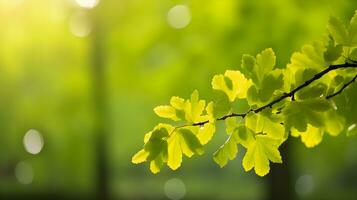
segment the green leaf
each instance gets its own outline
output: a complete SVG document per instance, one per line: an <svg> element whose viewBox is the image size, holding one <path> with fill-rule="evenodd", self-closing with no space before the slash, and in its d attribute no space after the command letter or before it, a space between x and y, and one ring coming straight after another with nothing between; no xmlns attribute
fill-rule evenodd
<svg viewBox="0 0 357 200"><path fill-rule="evenodd" d="M324 95L326 93L327 87L326 85L322 84L316 84L318 85L309 86L303 89L296 93L296 98L301 100L308 99L314 99Z"/></svg>
<svg viewBox="0 0 357 200"><path fill-rule="evenodd" d="M175 121L179 120L177 116L176 117L176 113L175 108L174 108L170 106L158 106L154 108L154 111L159 117L171 119Z"/></svg>
<svg viewBox="0 0 357 200"><path fill-rule="evenodd" d="M176 170L177 169L181 166L182 160L182 154L184 154L189 157L190 157L195 154L201 155L204 151L203 147L200 142L199 140L194 133L190 129L182 128L183 129L176 130L168 140L168 155L167 164L172 170Z"/></svg>
<svg viewBox="0 0 357 200"><path fill-rule="evenodd" d="M245 122L245 126L249 129L256 133L264 134L270 136L268 137L274 138L279 140L283 140L285 132L284 126L279 123L281 122L276 121L272 121L274 120L269 117L271 116L266 115L263 113L251 113L246 116Z"/></svg>
<svg viewBox="0 0 357 200"><path fill-rule="evenodd" d="M334 40L330 38L328 41L328 46L327 44L326 51L324 53L324 58L326 62L331 64L332 63L337 60L337 59L341 57L343 49L343 46L341 45L336 45L335 47Z"/></svg>
<svg viewBox="0 0 357 200"><path fill-rule="evenodd" d="M325 61L324 55L325 51L325 45L321 42L314 42L313 44L309 44L305 45L301 48L301 52L297 52L292 55L290 62L291 63L287 65L288 70L289 68L289 73L293 73L291 75L296 74L294 73L298 70L310 68L314 69L319 71L326 68L329 65Z"/></svg>
<svg viewBox="0 0 357 200"><path fill-rule="evenodd" d="M275 66L275 62L276 58L274 51L270 48L264 50L259 54L257 55L256 62L258 66L257 72L264 75L264 74L268 73L273 70L274 66Z"/></svg>
<svg viewBox="0 0 357 200"><path fill-rule="evenodd" d="M149 142L145 144L144 149L147 152L149 152L149 155L147 157L147 161L151 162L150 163L150 169L153 173L157 173L159 172L161 168L165 158L167 158L167 143L165 140L161 140L156 138L154 139L150 139L150 141Z"/></svg>
<svg viewBox="0 0 357 200"><path fill-rule="evenodd" d="M143 149L141 150L135 154L132 158L132 163L137 164L144 162L145 162L149 154L149 152L147 152Z"/></svg>
<svg viewBox="0 0 357 200"><path fill-rule="evenodd" d="M292 130L291 128L291 135L295 137L301 136L301 140L305 145L306 147L310 148L314 147L319 144L322 140L323 135L324 133L323 129L314 127L315 126L308 125L306 129L306 130L301 132L293 128Z"/></svg>
<svg viewBox="0 0 357 200"><path fill-rule="evenodd" d="M154 159L156 160L152 160L150 163L150 168L151 172L155 174L159 172L160 172L164 162L164 159L162 154L161 154Z"/></svg>
<svg viewBox="0 0 357 200"><path fill-rule="evenodd" d="M201 155L204 153L204 150L202 145L199 140L196 136L191 130L187 129L182 129L178 130L181 134L185 142L190 150L196 154Z"/></svg>
<svg viewBox="0 0 357 200"><path fill-rule="evenodd" d="M354 61L357 61L357 48L356 48L354 49L353 49L349 56L350 59Z"/></svg>
<svg viewBox="0 0 357 200"><path fill-rule="evenodd" d="M260 100L258 92L258 90L254 84L253 86L251 86L247 92L247 98L248 104L252 106L254 105L258 105L260 104Z"/></svg>
<svg viewBox="0 0 357 200"><path fill-rule="evenodd" d="M295 127L299 132L305 132L307 128L307 124L311 124L317 127L320 127L324 125L324 116L322 112L329 110L331 107L330 103L326 100L322 98L315 99L310 99L302 101L295 101L288 103L283 112L285 116L285 121L284 123L287 130L290 130L291 127Z"/></svg>
<svg viewBox="0 0 357 200"><path fill-rule="evenodd" d="M344 130L345 126L345 118L339 115L335 110L332 109L327 112L326 111L325 122L325 128L324 130L332 136L336 136L340 134Z"/></svg>
<svg viewBox="0 0 357 200"><path fill-rule="evenodd" d="M355 13L350 22L349 30L350 42L351 46L357 45L357 11L356 9Z"/></svg>
<svg viewBox="0 0 357 200"><path fill-rule="evenodd" d="M251 142L255 139L254 136L254 132L250 129L243 125L239 125L236 130L238 134L238 139L237 137L238 143L240 143L243 147L248 148Z"/></svg>
<svg viewBox="0 0 357 200"><path fill-rule="evenodd" d="M204 120L201 116L201 115L205 108L205 101L203 100L199 100L199 95L197 90L196 90L192 93L191 97L191 101L189 102L188 100L186 103L186 111L185 109L186 116L186 120L193 123L198 122L204 121Z"/></svg>
<svg viewBox="0 0 357 200"><path fill-rule="evenodd" d="M207 144L212 138L215 132L215 124L211 123L207 123L202 127L200 128L197 134L197 137L202 145Z"/></svg>
<svg viewBox="0 0 357 200"><path fill-rule="evenodd" d="M259 87L261 86L261 83L265 75L273 70L275 65L275 61L276 59L274 51L270 48L268 48L259 53L256 57L256 59L253 57L249 55L243 55L242 59L241 70L243 74Z"/></svg>
<svg viewBox="0 0 357 200"><path fill-rule="evenodd" d="M158 116L171 119L175 121L182 120L186 119L185 120L190 123L195 123L204 121L208 119L208 115L203 115L203 111L205 110L205 104L206 104L204 100L199 100L199 95L197 90L195 90L191 95L191 96L190 100L185 100L179 97L173 96L170 101L171 106L166 105L164 106L157 106L154 110L154 111Z"/></svg>
<svg viewBox="0 0 357 200"><path fill-rule="evenodd" d="M280 70L274 70L274 71L267 73L267 75L263 78L262 85L259 91L258 95L261 102L266 102L273 98L273 93L277 90L282 89L283 85L283 75Z"/></svg>
<svg viewBox="0 0 357 200"><path fill-rule="evenodd" d="M214 118L218 118L227 114L231 111L231 103L229 100L227 95L221 91L214 91L213 95L214 97L214 101L210 106L210 111L212 114Z"/></svg>
<svg viewBox="0 0 357 200"><path fill-rule="evenodd" d="M328 24L328 26L327 26L330 33L338 45L339 44L348 46L349 44L349 35L347 30L343 23L337 18L335 17L330 17Z"/></svg>
<svg viewBox="0 0 357 200"><path fill-rule="evenodd" d="M213 158L214 160L221 168L225 166L228 162L228 160L233 160L236 156L238 152L237 143L237 132L233 132L228 138L224 144L213 154Z"/></svg>
<svg viewBox="0 0 357 200"><path fill-rule="evenodd" d="M144 145L144 150L147 152L149 152L149 155L147 156L147 160L150 161L154 160L158 156L162 153L163 153L168 149L163 149L167 146L167 142L164 140L153 138L155 139L150 139L150 141Z"/></svg>
<svg viewBox="0 0 357 200"><path fill-rule="evenodd" d="M256 135L254 140L251 141L247 147L247 151L243 159L243 166L246 172L247 171L251 170L254 166L255 172L256 174L260 176L264 176L268 173L270 169L269 165L269 161L276 163L282 163L282 161L280 153L278 149L281 143L279 140L273 139L266 135Z"/></svg>
<svg viewBox="0 0 357 200"><path fill-rule="evenodd" d="M246 98L246 94L248 89L251 85L251 82L247 79L245 77L240 71L227 70L224 76L222 75L216 75L212 80L212 85L213 89L222 91L228 96L229 100L229 101L233 102L236 98Z"/></svg>
<svg viewBox="0 0 357 200"><path fill-rule="evenodd" d="M132 157L132 163L137 164L147 161L148 162L150 162L150 170L154 173L158 173L160 170L163 164L166 160L168 155L168 150L167 139L174 129L171 125L167 124L157 124L159 125L155 126L153 130L146 134L145 133L144 142L144 148L137 153Z"/></svg>
<svg viewBox="0 0 357 200"><path fill-rule="evenodd" d="M256 61L254 57L250 55L244 54L242 57L242 62L240 71L248 78L253 80L252 81L255 83L257 83L259 82L258 77L255 71L255 65Z"/></svg>
<svg viewBox="0 0 357 200"><path fill-rule="evenodd" d="M167 164L171 169L175 170L181 166L182 160L182 153L181 146L182 140L180 134L176 134L168 139L168 157Z"/></svg>
<svg viewBox="0 0 357 200"><path fill-rule="evenodd" d="M179 97L175 96L173 96L170 101L171 106L176 109L179 110L184 110L185 108L185 100Z"/></svg>
<svg viewBox="0 0 357 200"><path fill-rule="evenodd" d="M276 97L278 95L274 94L278 92L278 91L283 89L283 83L284 85L283 79L283 75L281 71L282 70L274 70L274 71L267 73L264 77L262 81L261 87L256 87L255 85L251 86L247 92L247 98L249 105L257 105L261 106L265 104Z"/></svg>
<svg viewBox="0 0 357 200"><path fill-rule="evenodd" d="M226 132L229 136L230 135L234 132L237 127L237 119L235 117L232 117L225 119L226 128Z"/></svg>

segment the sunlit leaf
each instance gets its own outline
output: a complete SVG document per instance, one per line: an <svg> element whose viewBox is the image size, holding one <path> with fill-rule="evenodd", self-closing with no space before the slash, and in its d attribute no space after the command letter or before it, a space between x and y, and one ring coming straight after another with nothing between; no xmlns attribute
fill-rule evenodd
<svg viewBox="0 0 357 200"><path fill-rule="evenodd" d="M237 98L244 98L246 97L246 93L248 89L251 85L251 82L247 79L245 77L240 71L227 70L224 75L216 75L212 80L212 85L213 89L223 91L228 97L231 102L235 100Z"/></svg>
<svg viewBox="0 0 357 200"><path fill-rule="evenodd" d="M292 130L291 128L291 134L296 137L300 136L301 137L301 141L306 145L306 147L310 148L314 147L319 144L322 140L323 135L324 133L323 129L317 128L313 126L309 125L308 125L305 131L301 132L293 128Z"/></svg>
<svg viewBox="0 0 357 200"><path fill-rule="evenodd" d="M207 144L212 138L215 132L215 124L209 123L205 123L203 127L200 128L197 134L197 136L199 140L202 145Z"/></svg>
<svg viewBox="0 0 357 200"><path fill-rule="evenodd" d="M184 154L189 157L190 157L195 154L201 155L204 152L203 147L196 135L190 129L182 128L183 129L176 130L173 134L168 140L168 154L167 165L173 170L175 170L181 166L182 160L182 154Z"/></svg>
<svg viewBox="0 0 357 200"><path fill-rule="evenodd" d="M154 112L159 116L165 118L167 118L177 121L178 119L176 115L176 113L175 108L174 108L170 106L156 106L158 107L154 108Z"/></svg>
<svg viewBox="0 0 357 200"><path fill-rule="evenodd" d="M227 164L229 160L233 160L236 156L238 152L237 143L237 132L233 132L228 138L224 144L214 153L213 158L216 163L222 168L223 167Z"/></svg>
<svg viewBox="0 0 357 200"><path fill-rule="evenodd" d="M265 135L256 135L254 140L248 144L247 151L243 159L243 166L246 172L254 168L257 175L261 176L265 176L269 171L270 169L269 165L269 161L276 163L282 163L282 161L279 150L278 150L280 143L278 140L270 138L269 136Z"/></svg>
<svg viewBox="0 0 357 200"><path fill-rule="evenodd" d="M338 18L334 17L330 17L328 24L328 26L327 26L330 33L336 42L337 44L348 45L349 45L349 36L348 32L346 28L343 24Z"/></svg>
<svg viewBox="0 0 357 200"><path fill-rule="evenodd" d="M147 152L143 149L141 150L133 156L132 161L132 163L137 164L144 162L145 162L149 154L149 152Z"/></svg>

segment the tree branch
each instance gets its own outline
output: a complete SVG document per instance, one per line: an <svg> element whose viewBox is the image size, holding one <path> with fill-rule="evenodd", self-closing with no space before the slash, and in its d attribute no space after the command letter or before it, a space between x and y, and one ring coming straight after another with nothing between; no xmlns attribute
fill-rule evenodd
<svg viewBox="0 0 357 200"><path fill-rule="evenodd" d="M357 63L355 62L351 62L353 63L347 63L335 65L330 65L329 67L322 71L316 74L311 78L289 92L284 94L276 99L267 104L256 109L251 109L244 113L232 113L216 119L217 121L224 120L231 117L240 117L244 118L245 116L251 112L258 113L262 111L267 108L270 108L277 103L278 103L286 98L290 97L294 97L295 93L310 85L312 83L331 71L344 68L357 68ZM327 99L331 98L341 93L347 87L351 84L357 79L357 74L352 80L343 85L343 86L340 90L335 93L328 96L325 98ZM201 126L207 123L209 123L209 119L205 121L199 122L188 125L181 126L181 127L190 126Z"/></svg>
<svg viewBox="0 0 357 200"><path fill-rule="evenodd" d="M342 88L341 88L336 92L332 94L327 96L326 99L329 99L337 95L338 95L343 92L343 90L349 86L351 84L357 79L357 74L356 74L353 79L352 79L348 82L343 85Z"/></svg>

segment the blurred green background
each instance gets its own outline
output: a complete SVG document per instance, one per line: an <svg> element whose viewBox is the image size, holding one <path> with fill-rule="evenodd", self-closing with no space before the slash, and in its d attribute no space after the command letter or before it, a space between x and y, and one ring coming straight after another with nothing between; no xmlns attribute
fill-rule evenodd
<svg viewBox="0 0 357 200"><path fill-rule="evenodd" d="M243 53L255 54L267 47L272 47L276 52L278 66L285 66L294 51L298 51L303 44L319 39L324 34L329 15L338 16L347 23L357 7L357 0L316 0L312 1L296 0L125 0L0 0L0 199L268 199L271 194L271 184L280 184L271 180L271 175L261 178L251 172L245 173L241 165L243 149L239 149L239 156L222 169L212 161L212 153L226 140L222 125L218 130L213 141L208 145L204 156L185 159L182 167L176 171L165 169L157 175L151 174L147 165L133 165L130 158L143 145L143 135L159 122L152 109L157 105L166 104L171 96L176 95L186 98L196 88L205 99L211 99L212 90L209 82L215 73L223 73L227 69L236 69ZM357 195L357 138L342 135L335 138L327 136L317 148L308 149L297 139L292 139L288 156L291 196L296 199L355 199ZM348 89L357 93L357 86Z"/></svg>

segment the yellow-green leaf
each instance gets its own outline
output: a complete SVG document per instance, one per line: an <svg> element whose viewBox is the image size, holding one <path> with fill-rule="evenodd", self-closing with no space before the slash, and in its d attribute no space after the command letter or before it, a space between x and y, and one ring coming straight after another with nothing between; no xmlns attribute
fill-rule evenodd
<svg viewBox="0 0 357 200"><path fill-rule="evenodd" d="M215 125L211 123L207 123L202 127L201 127L196 135L202 145L207 144L212 138L214 134L215 130Z"/></svg>
<svg viewBox="0 0 357 200"><path fill-rule="evenodd" d="M201 116L201 115L205 108L205 104L206 104L204 100L199 100L199 94L197 90L196 90L192 93L190 102L185 102L187 103L185 113L186 111L186 119L191 122L200 122L203 120L204 120Z"/></svg>
<svg viewBox="0 0 357 200"><path fill-rule="evenodd" d="M314 127L315 126L308 125L306 131L302 132L300 132L297 130L293 128L291 131L291 135L295 137L301 136L301 140L305 145L306 147L310 148L314 147L319 144L322 140L323 135L324 133L323 129Z"/></svg>
<svg viewBox="0 0 357 200"><path fill-rule="evenodd" d="M143 149L141 150L135 154L132 158L132 163L137 164L144 162L145 162L149 154L149 152L147 152Z"/></svg>
<svg viewBox="0 0 357 200"><path fill-rule="evenodd" d="M176 170L177 169L181 166L182 160L182 154L184 154L189 157L190 157L195 154L199 155L203 154L203 147L199 140L196 136L192 131L191 129L182 128L175 131L168 140L168 151L167 164L172 170Z"/></svg>
<svg viewBox="0 0 357 200"><path fill-rule="evenodd" d="M264 176L268 173L270 169L269 165L269 161L276 163L282 163L282 161L280 153L278 149L281 142L277 140L269 137L270 136L264 135L256 135L254 140L252 140L247 148L247 151L243 159L243 168L247 171L251 170L254 167L256 174L260 176Z"/></svg>
<svg viewBox="0 0 357 200"><path fill-rule="evenodd" d="M175 109L184 110L185 106L185 100L179 97L175 96L173 96L170 101L171 106L175 108Z"/></svg>
<svg viewBox="0 0 357 200"><path fill-rule="evenodd" d="M170 106L158 106L154 108L154 111L159 117L171 119L177 121L178 119L176 115L176 113L175 108L174 108Z"/></svg>
<svg viewBox="0 0 357 200"><path fill-rule="evenodd" d="M355 13L350 22L349 30L350 38L350 42L351 46L357 45L357 11L356 9Z"/></svg>
<svg viewBox="0 0 357 200"><path fill-rule="evenodd" d="M265 134L271 137L279 140L283 140L284 135L285 131L284 126L279 123L281 122L273 121L268 116L261 113L251 113L246 116L245 123L246 127L254 131L252 132Z"/></svg>
<svg viewBox="0 0 357 200"><path fill-rule="evenodd" d="M348 45L349 45L349 35L347 30L343 23L337 18L335 17L330 17L328 24L328 29L333 37L337 44Z"/></svg>
<svg viewBox="0 0 357 200"><path fill-rule="evenodd" d="M238 152L237 144L238 140L237 137L237 132L233 132L228 138L224 144L215 152L213 158L214 160L221 168L225 166L228 162L228 160L233 160L236 156Z"/></svg>
<svg viewBox="0 0 357 200"><path fill-rule="evenodd" d="M276 57L274 52L271 48L267 48L257 55L256 60L256 62L259 67L258 72L262 74L263 75L268 72L272 71L275 65L275 63Z"/></svg>
<svg viewBox="0 0 357 200"><path fill-rule="evenodd" d="M248 90L252 83L247 79L245 77L240 71L227 70L224 75L216 75L212 80L212 85L213 89L223 91L228 97L231 102L232 102L237 98L246 98L247 89Z"/></svg>
<svg viewBox="0 0 357 200"><path fill-rule="evenodd" d="M171 137L170 138L168 142L168 157L167 164L171 169L175 170L181 166L182 158L181 142L181 138L180 134L177 134Z"/></svg>
<svg viewBox="0 0 357 200"><path fill-rule="evenodd" d="M338 114L337 113L336 111L331 109L330 111L326 112L325 123L325 131L331 135L332 136L336 136L338 135L344 130L345 126L345 118L344 118Z"/></svg>

